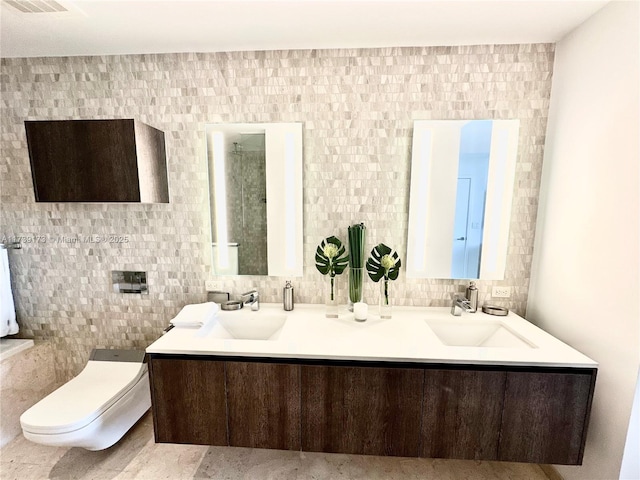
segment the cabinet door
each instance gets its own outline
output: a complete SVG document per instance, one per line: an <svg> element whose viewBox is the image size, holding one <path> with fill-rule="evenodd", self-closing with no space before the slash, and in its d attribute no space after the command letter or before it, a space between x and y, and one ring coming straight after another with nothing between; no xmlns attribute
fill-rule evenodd
<svg viewBox="0 0 640 480"><path fill-rule="evenodd" d="M364 367L302 366L302 450L309 451L334 452L379 455L418 456L419 431L424 371L417 369Z"/></svg>
<svg viewBox="0 0 640 480"><path fill-rule="evenodd" d="M183 443L213 445L228 445L226 413L224 366L222 362L212 361L152 358L150 367L152 403L156 443Z"/></svg>
<svg viewBox="0 0 640 480"><path fill-rule="evenodd" d="M536 372L508 372L507 377L499 452L499 460L510 461L553 464L581 464L595 376L591 374Z"/></svg>
<svg viewBox="0 0 640 480"><path fill-rule="evenodd" d="M300 450L300 367L296 365L238 362L226 362L230 446Z"/></svg>
<svg viewBox="0 0 640 480"><path fill-rule="evenodd" d="M502 405L506 376L505 372L454 370L425 370L425 389L422 422L422 434L420 456L432 458L444 458L497 460L502 410Z"/></svg>
<svg viewBox="0 0 640 480"><path fill-rule="evenodd" d="M25 126L36 202L122 202L169 203L164 132L132 119L114 119L110 120L77 120L25 121Z"/></svg>

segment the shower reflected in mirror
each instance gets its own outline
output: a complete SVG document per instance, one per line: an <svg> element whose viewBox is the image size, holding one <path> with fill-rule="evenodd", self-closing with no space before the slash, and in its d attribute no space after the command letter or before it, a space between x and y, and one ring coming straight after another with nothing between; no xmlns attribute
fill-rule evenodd
<svg viewBox="0 0 640 480"><path fill-rule="evenodd" d="M267 256L267 219L265 129L246 127L240 130L228 129L218 138L226 148L221 149L221 157L214 162L215 148L209 148L210 187L213 269L216 275L268 275ZM225 232L222 226L226 226Z"/></svg>
<svg viewBox="0 0 640 480"><path fill-rule="evenodd" d="M243 124L206 124L206 152L209 172L212 270L212 275L262 275L295 277L302 276L303 267L302 256L302 123L247 123Z"/></svg>

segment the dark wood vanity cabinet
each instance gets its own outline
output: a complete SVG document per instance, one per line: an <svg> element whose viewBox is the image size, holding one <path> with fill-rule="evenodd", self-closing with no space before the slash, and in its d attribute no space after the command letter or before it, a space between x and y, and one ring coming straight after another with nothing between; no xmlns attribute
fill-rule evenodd
<svg viewBox="0 0 640 480"><path fill-rule="evenodd" d="M583 452L595 381L595 371L569 372L565 369L548 372L533 371L507 372L504 400L499 459L506 461L573 465L582 463Z"/></svg>
<svg viewBox="0 0 640 480"><path fill-rule="evenodd" d="M149 369L151 381L152 405L156 441L160 443L183 443L295 450L300 450L300 366L296 365L265 363L224 361L201 358L152 356Z"/></svg>
<svg viewBox="0 0 640 480"><path fill-rule="evenodd" d="M574 369L510 367L499 368L466 366L460 369L425 369L424 399L420 456L432 458L448 458L576 465L581 465L596 374L595 369Z"/></svg>
<svg viewBox="0 0 640 480"><path fill-rule="evenodd" d="M238 362L225 362L228 407L229 445L234 446L291 450L300 450L300 366L281 364Z"/></svg>
<svg viewBox="0 0 640 480"><path fill-rule="evenodd" d="M420 457L442 458L498 460L498 447L500 438L504 388L506 373L498 371L440 369L425 370L424 407L422 413Z"/></svg>
<svg viewBox="0 0 640 480"><path fill-rule="evenodd" d="M401 456L418 456L419 430L422 398L423 371L419 369L325 366L302 366L302 449L306 451Z"/></svg>
<svg viewBox="0 0 640 480"><path fill-rule="evenodd" d="M182 443L212 445L228 445L224 364L220 362L205 362L176 358L155 358L150 363L151 392L155 437L157 442Z"/></svg>
<svg viewBox="0 0 640 480"><path fill-rule="evenodd" d="M206 444L325 452L563 464L581 465L597 369L452 365L410 364L287 359L286 363L265 359L242 359L151 354L150 369L155 433L157 442Z"/></svg>

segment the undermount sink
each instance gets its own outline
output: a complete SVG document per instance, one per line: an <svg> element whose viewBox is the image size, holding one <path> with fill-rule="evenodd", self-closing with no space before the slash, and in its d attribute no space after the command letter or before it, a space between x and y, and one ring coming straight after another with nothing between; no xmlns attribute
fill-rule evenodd
<svg viewBox="0 0 640 480"><path fill-rule="evenodd" d="M209 336L219 339L269 340L277 340L287 319L286 315L282 314L263 314L259 312L245 312L240 311L224 313L220 312Z"/></svg>
<svg viewBox="0 0 640 480"><path fill-rule="evenodd" d="M426 320L428 325L442 343L447 346L470 347L507 348L537 348L536 346L513 331L500 321L472 320Z"/></svg>

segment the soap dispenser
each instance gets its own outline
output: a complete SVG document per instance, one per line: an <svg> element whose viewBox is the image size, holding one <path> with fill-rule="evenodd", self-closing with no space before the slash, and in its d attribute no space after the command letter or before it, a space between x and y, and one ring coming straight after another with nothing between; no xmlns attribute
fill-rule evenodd
<svg viewBox="0 0 640 480"><path fill-rule="evenodd" d="M477 311L478 303L478 290L476 286L474 281L471 281L469 286L466 290L466 297L470 306L469 313L474 313Z"/></svg>
<svg viewBox="0 0 640 480"><path fill-rule="evenodd" d="M291 281L286 281L285 287L283 289L283 307L285 311L289 311L293 310L294 306L294 301L293 294L294 290L291 284Z"/></svg>

